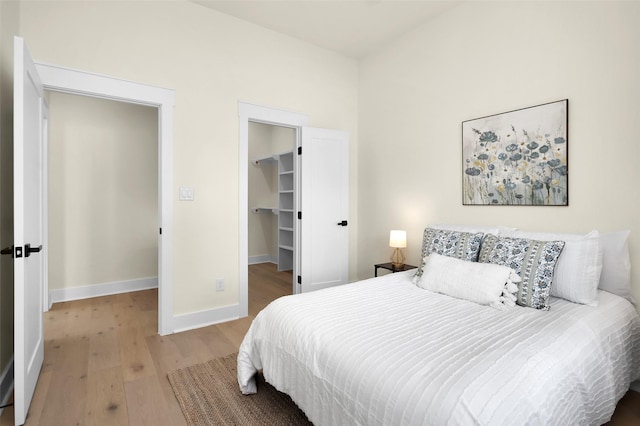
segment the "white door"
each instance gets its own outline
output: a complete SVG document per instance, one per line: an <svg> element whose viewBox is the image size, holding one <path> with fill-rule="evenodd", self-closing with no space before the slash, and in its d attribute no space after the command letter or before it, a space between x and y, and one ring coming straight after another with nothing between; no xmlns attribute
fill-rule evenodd
<svg viewBox="0 0 640 426"><path fill-rule="evenodd" d="M300 178L300 207L301 215L298 237L298 287L296 292L306 292L348 283L348 262L349 220L348 216L349 162L349 144L348 133L342 131L302 127L301 144L300 167L298 171Z"/></svg>
<svg viewBox="0 0 640 426"><path fill-rule="evenodd" d="M43 233L43 213L42 138L46 108L43 97L43 89L30 54L21 38L15 36L14 43L14 220L14 332L15 386L14 393L15 425L24 424L42 365L44 356L42 311L43 305L43 255L42 251Z"/></svg>

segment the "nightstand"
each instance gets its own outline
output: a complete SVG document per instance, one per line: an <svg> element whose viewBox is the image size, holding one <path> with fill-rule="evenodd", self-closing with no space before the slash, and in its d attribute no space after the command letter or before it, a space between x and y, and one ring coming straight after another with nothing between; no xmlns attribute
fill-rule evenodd
<svg viewBox="0 0 640 426"><path fill-rule="evenodd" d="M406 264L399 268L395 268L392 263L388 262L390 263L386 263L376 264L374 266L374 276L377 277L378 275L378 269L380 268L388 270L392 272L392 273L405 271L417 268L417 266Z"/></svg>

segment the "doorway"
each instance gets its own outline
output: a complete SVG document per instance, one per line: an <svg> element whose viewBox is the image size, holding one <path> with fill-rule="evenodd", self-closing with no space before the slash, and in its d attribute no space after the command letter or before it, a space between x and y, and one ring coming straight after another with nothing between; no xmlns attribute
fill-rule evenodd
<svg viewBox="0 0 640 426"><path fill-rule="evenodd" d="M160 335L174 333L173 296L173 185L173 110L175 103L175 92L171 90L132 82L36 62L35 67L39 75L43 88L48 91L74 94L154 107L158 115L158 268L158 331ZM45 288L49 287L45 279ZM45 235L49 231L45 229Z"/></svg>
<svg viewBox="0 0 640 426"><path fill-rule="evenodd" d="M309 118L305 115L246 103L238 102L239 126L239 230L239 317L245 317L249 315L248 296L249 287L248 272L249 255L248 240L248 215L251 214L248 199L249 181L248 177L249 157L249 126L251 122L287 127L298 130L307 124ZM293 276L297 274L298 263L294 260L293 269ZM295 146L299 147L299 131L297 131ZM295 287L292 287L291 291L295 293ZM297 235L293 237L297 239Z"/></svg>
<svg viewBox="0 0 640 426"><path fill-rule="evenodd" d="M239 122L239 317L248 316L248 217L250 210L248 203L248 165L249 126L251 122L280 126L295 129L296 139L292 164L295 185L291 204L296 224L293 228L294 259L292 260L294 281L291 291L295 294L348 283L348 252L349 234L348 230L349 184L349 135L345 131L307 127L308 116L301 114L239 102L238 106Z"/></svg>
<svg viewBox="0 0 640 426"><path fill-rule="evenodd" d="M278 293L282 293L281 282L289 282L284 294L291 294L294 288L293 273L296 245L294 212L296 204L294 163L296 143L298 130L294 128L250 121L248 137L248 201L251 211L248 218L248 238L249 292L263 293L269 291L270 286L281 288ZM249 294L250 299L255 298L253 294ZM268 280L265 271L270 275Z"/></svg>
<svg viewBox="0 0 640 426"><path fill-rule="evenodd" d="M48 156L49 205L48 209L49 235L47 246L49 250L48 286L49 306L53 303L157 287L158 263L158 120L156 108L84 96L49 91L48 102L50 110Z"/></svg>

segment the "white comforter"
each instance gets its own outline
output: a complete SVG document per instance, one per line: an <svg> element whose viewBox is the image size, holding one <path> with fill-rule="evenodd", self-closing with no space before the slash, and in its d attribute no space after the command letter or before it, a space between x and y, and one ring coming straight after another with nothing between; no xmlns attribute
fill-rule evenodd
<svg viewBox="0 0 640 426"><path fill-rule="evenodd" d="M519 307L503 311L423 290L412 284L410 271L301 295L283 297L273 302L256 317L241 345L238 357L238 380L243 393L255 393L254 373L262 369L267 381L290 396L315 425L470 425L555 425L602 424L608 420L632 381L640 378L640 318L630 302L601 290L597 309L553 298L550 311Z"/></svg>

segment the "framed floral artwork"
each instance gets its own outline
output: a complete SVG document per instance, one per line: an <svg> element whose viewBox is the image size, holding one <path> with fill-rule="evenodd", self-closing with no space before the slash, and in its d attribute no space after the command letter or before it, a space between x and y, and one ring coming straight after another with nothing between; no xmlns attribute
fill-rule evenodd
<svg viewBox="0 0 640 426"><path fill-rule="evenodd" d="M463 205L516 205L539 206L568 206L568 99L558 101L462 122L463 188Z"/></svg>

